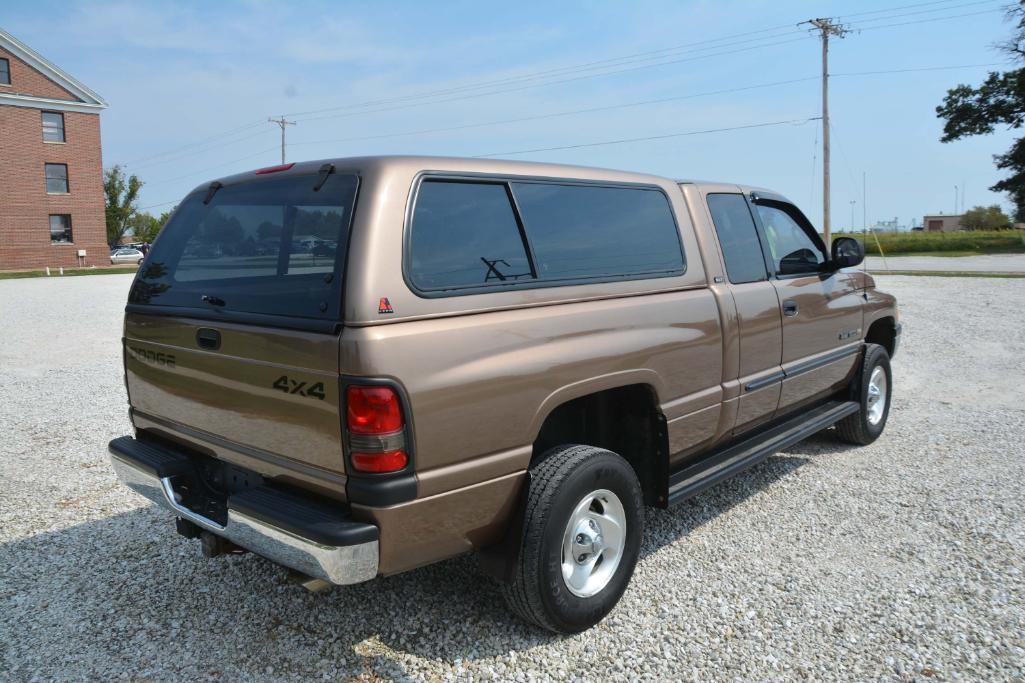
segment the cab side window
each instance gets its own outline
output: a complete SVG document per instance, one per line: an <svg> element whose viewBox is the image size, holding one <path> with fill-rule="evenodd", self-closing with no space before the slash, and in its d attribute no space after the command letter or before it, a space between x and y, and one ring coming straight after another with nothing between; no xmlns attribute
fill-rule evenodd
<svg viewBox="0 0 1025 683"><path fill-rule="evenodd" d="M444 180L426 180L420 187L412 222L410 240L410 275L414 284L422 290L454 289L535 279L506 185L498 182L455 182Z"/></svg>
<svg viewBox="0 0 1025 683"><path fill-rule="evenodd" d="M785 211L775 206L763 204L757 206L773 264L777 273L783 275L818 272L821 266L826 262L826 258L819 244Z"/></svg>
<svg viewBox="0 0 1025 683"><path fill-rule="evenodd" d="M765 280L767 276L765 262L756 227L746 199L740 194L718 193L707 195L707 202L723 254L729 279L732 284L748 283Z"/></svg>

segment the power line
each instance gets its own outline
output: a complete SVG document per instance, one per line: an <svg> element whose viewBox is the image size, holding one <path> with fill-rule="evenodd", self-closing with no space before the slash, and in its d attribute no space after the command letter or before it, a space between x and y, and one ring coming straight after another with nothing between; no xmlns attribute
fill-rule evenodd
<svg viewBox="0 0 1025 683"><path fill-rule="evenodd" d="M995 0L974 0L976 1L942 7L938 7L927 9L922 9L910 12L894 14L889 14L884 16L873 18L858 20L859 24L886 20L939 12L944 12L969 7L987 4L992 4ZM846 15L849 17L858 15Z"/></svg>
<svg viewBox="0 0 1025 683"><path fill-rule="evenodd" d="M734 44L759 41L786 36L793 33L794 24L782 24L777 26L649 51L540 71L531 73L424 92L405 96L372 100L335 107L289 113L288 116L301 117L335 111L350 110L424 99L511 83L555 77L583 70L619 66L624 63L665 58L667 53L730 40L734 40ZM948 4L954 0L933 0L933 2L919 3L848 15L853 17L872 14L889 13L899 10L939 4ZM973 2L928 9L920 12L934 12L981 4L993 0L979 0ZM777 35L765 36L738 42L733 39L764 33L777 33ZM889 15L865 21L876 21L905 16L900 14ZM713 45L687 51L705 51L724 47ZM649 67L663 64L643 65ZM777 32L786 29L782 34Z"/></svg>
<svg viewBox="0 0 1025 683"><path fill-rule="evenodd" d="M123 165L135 167L139 162L155 158L176 154L182 150L191 148L202 145L207 142L213 141L224 136L229 135L256 127L262 125L262 121L248 124L215 134L192 143L183 144L178 146L174 149L163 152L155 153L140 157L129 162L123 162Z"/></svg>
<svg viewBox="0 0 1025 683"><path fill-rule="evenodd" d="M556 112L513 118L443 127L356 137L312 141L294 142L292 146L303 145L363 141L396 137L411 136L453 131L562 117L574 115L671 102L696 98L779 86L815 80L818 76L813 76L732 88L702 92L662 98L636 101L632 102Z"/></svg>
<svg viewBox="0 0 1025 683"><path fill-rule="evenodd" d="M830 74L831 77L836 77L859 76L903 73L935 71L963 69L966 68L986 68L996 66L1003 64L998 62L988 63L960 65L925 67L920 67L900 69L870 71L854 72L835 72Z"/></svg>
<svg viewBox="0 0 1025 683"><path fill-rule="evenodd" d="M352 108L368 107L391 103L436 97L440 95L539 78L546 75L557 76L576 70L597 67L601 65L615 66L616 62L643 57L658 59L657 55L705 45L711 45L703 50L716 49L712 44L744 37L775 33L788 28L793 30L793 23L788 23L771 27L658 49L549 69L536 72L425 92L397 98L388 98L366 101L345 106L291 113L286 115L298 116ZM185 151L204 145L208 148L216 146L225 146L256 137L252 135L225 142L219 142L223 137L261 126L263 119L218 133L191 143L177 145L174 149L147 155L123 163L136 169L165 162L141 165L140 162L158 158L189 156ZM902 10L939 5L948 5L928 11L944 11L978 3L951 5L954 0L934 0L930 1L844 15L849 18L881 14L889 15L865 21L876 21L897 17L891 13ZM946 17L940 17L922 21L934 21L958 18L976 13ZM780 37L787 34L783 33L776 36L763 36L747 42ZM641 68L655 67L678 62L666 62L641 66ZM359 113L374 113L393 110L385 109ZM884 28L889 26L872 26L864 29ZM589 76L613 75L620 72L609 74L593 74ZM890 26L904 25L917 22L907 22ZM482 95L499 94L500 90ZM449 99L436 103L442 103L455 100ZM538 87L544 84L536 84L529 87ZM553 85L567 81L556 81ZM206 145L212 142L216 145ZM469 99L465 97L456 99Z"/></svg>
<svg viewBox="0 0 1025 683"><path fill-rule="evenodd" d="M723 47L715 46L701 48L697 46L729 40L741 43L752 42L774 38L793 33L794 29L792 23L779 26L726 36L613 58L588 62L514 76L439 89L403 96L364 101L340 106L297 112L288 112L286 116L300 117L345 109L356 109L413 100L430 98L470 90L505 85L510 83L547 77L558 77L570 72L593 69L602 65L609 67L619 66L618 62L648 55L650 59L660 59L654 56L661 53L681 51L687 48L698 48L688 51L703 51ZM786 32L775 36L765 36L744 41L735 41L734 39L761 33L778 32L786 28Z"/></svg>
<svg viewBox="0 0 1025 683"><path fill-rule="evenodd" d="M883 25L860 28L855 25L855 29L861 32L879 29L903 26L914 24L930 23L935 22L981 15L997 12L1006 12L1006 4L996 8L967 13L948 16L923 19L909 21Z"/></svg>
<svg viewBox="0 0 1025 683"><path fill-rule="evenodd" d="M356 116L372 113L378 113L433 104L438 104L498 94L504 94L534 88L556 85L588 79L625 73L647 68L672 65L744 52L769 47L804 41L803 36L793 39L738 49L700 55L677 60L660 62L655 64L636 66L615 71L577 76L554 81L518 86L514 88L495 90L483 93L476 93L427 102L402 104L396 106L370 110L333 114L315 117L299 118L298 121L309 121Z"/></svg>
<svg viewBox="0 0 1025 683"><path fill-rule="evenodd" d="M659 135L620 139L543 148L538 148L474 155L474 158L485 158L503 156L510 156L529 153L567 150L657 140L706 134L793 124L800 125L819 119L821 117L810 117L808 118L756 123L738 126L672 133Z"/></svg>
<svg viewBox="0 0 1025 683"><path fill-rule="evenodd" d="M669 97L635 101L619 104L606 105L526 116L450 126L384 133L372 135L294 142L292 146L354 142L422 135L525 122L591 113L692 99L702 97L775 87L817 80L820 76L805 77L695 93ZM892 74L925 71L936 71L995 66L999 63L955 65L858 72L831 73L829 77Z"/></svg>
<svg viewBox="0 0 1025 683"><path fill-rule="evenodd" d="M141 169L148 168L178 161L185 158L191 158L197 151L190 150L188 151L180 151L176 153L169 152L165 153L164 158L140 164L135 164L131 166L136 171ZM218 143L206 144L202 145L203 149L201 151L205 152L209 150L225 147L266 135L266 130L261 130L254 133L241 137L225 140Z"/></svg>
<svg viewBox="0 0 1025 683"><path fill-rule="evenodd" d="M875 14L883 14L896 11L934 5L947 4L960 0L930 0L932 1L911 4L907 5L860 12L840 15L842 17L847 19L859 16L863 16Z"/></svg>
<svg viewBox="0 0 1025 683"><path fill-rule="evenodd" d="M453 126L348 138L293 142L292 146L362 141L394 137L409 136L452 131L561 117L684 100L702 97L774 87L817 80L819 76L807 77L755 84L733 88L702 92L662 98L541 114L532 116L490 121ZM984 64L935 66L873 71L831 73L831 77L876 75L986 67L996 65L996 63ZM205 173L209 171L243 161L277 149L276 145L242 157L200 169L175 177L145 182L148 187L159 186Z"/></svg>
<svg viewBox="0 0 1025 683"><path fill-rule="evenodd" d="M158 204L149 205L144 207L139 207L136 211L145 211L151 209L178 203L181 200L179 199L169 201Z"/></svg>
<svg viewBox="0 0 1025 683"><path fill-rule="evenodd" d="M585 143L556 147L502 152L498 153L475 155L475 159L499 156L509 156L535 152L554 151L648 141L740 130L770 127L790 124L799 125L820 119L818 116L809 118L757 123L738 126L680 132L660 135ZM166 202L140 207L141 211L168 205L181 201L177 199ZM246 158L242 158L220 164L220 166L236 163ZM276 147L263 150L257 154L273 151ZM188 174L193 175L212 169L205 169Z"/></svg>
<svg viewBox="0 0 1025 683"><path fill-rule="evenodd" d="M682 63L699 59L731 54L803 40L797 38L792 40L772 42L765 44L695 56L690 58L640 65L611 72L588 74L542 83L522 84L515 88L499 89L481 93L473 93L426 102L410 102L395 106L347 112L324 116L302 118L298 120L308 121L355 116L455 101L564 83L633 71L640 69ZM163 152L141 157L125 165L137 169L170 162L190 155L193 148L201 146L207 149L231 145L263 135L259 132L230 140L216 142L219 138L259 127L260 121L236 128ZM283 115L292 116L366 106L376 103L386 103L435 96L440 93L483 87L490 82L486 82L473 86L440 90L413 96L376 100L339 107ZM692 43L650 52L654 53L678 50L684 47L723 41L735 37L770 32L777 32L786 25ZM762 41L780 36L771 35L743 42ZM717 49L724 46L713 46L690 51L697 52ZM517 78L521 80L537 76L528 74ZM160 159L146 164L138 163L151 159ZM600 60L589 64L596 64L615 60ZM791 25L789 33L794 33ZM570 67L562 67L563 72ZM510 79L500 79L497 83Z"/></svg>
<svg viewBox="0 0 1025 683"><path fill-rule="evenodd" d="M151 183L147 181L146 185L153 186L159 186L201 174L226 166L234 164L278 149L277 145L264 149L230 161L221 162L212 166L194 170L182 175L171 178L160 179Z"/></svg>
<svg viewBox="0 0 1025 683"><path fill-rule="evenodd" d="M525 81L553 78L584 70L593 70L597 64L604 68L613 68L629 62L623 61L641 55L662 55L644 57L643 61L675 56L662 54L681 50L685 48L719 42L733 38L771 32L777 34L733 42L739 44L762 41L792 35L794 27L791 23L764 29L652 51L532 73L523 75L399 97L374 100L327 108L289 113L290 117L307 117L302 120L318 120L331 117L310 117L310 115L342 111L346 112L396 103L418 101L453 93L475 90L510 83L520 83L520 87L502 88L475 95L439 100L445 102L479 96L511 92L523 89L615 74L640 69L679 63L684 60L661 61L608 72L589 74L577 78L556 80L552 82L521 85ZM890 14L865 21L877 21L905 16L910 14L892 14L896 10L939 4L939 2L919 3L851 15L856 16L889 12ZM993 0L976 0L978 1L925 10L920 12L936 12L981 4ZM721 49L723 45L712 45L689 50L685 52L699 52ZM388 111L404 107L390 107L370 110L373 112ZM782 41L761 45L767 47L788 42ZM716 56L733 53L731 51L707 56ZM342 113L337 116L346 116L355 114ZM953 0L940 0L948 4ZM781 33L777 33L782 29L790 29Z"/></svg>

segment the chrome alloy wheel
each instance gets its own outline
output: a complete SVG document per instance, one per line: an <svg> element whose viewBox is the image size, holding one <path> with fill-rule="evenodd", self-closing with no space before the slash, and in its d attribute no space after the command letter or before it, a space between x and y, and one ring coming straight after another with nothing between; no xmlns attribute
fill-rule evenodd
<svg viewBox="0 0 1025 683"><path fill-rule="evenodd" d="M616 494L606 489L600 489L585 495L575 507L571 514L564 534L563 545L562 574L567 587L575 596L586 598L597 594L609 583L620 563L625 546L627 527L624 506Z"/></svg>
<svg viewBox="0 0 1025 683"><path fill-rule="evenodd" d="M873 369L870 378L867 393L867 412L868 422L872 425L877 425L882 419L886 407L887 399L887 377L885 371L882 366L878 366Z"/></svg>

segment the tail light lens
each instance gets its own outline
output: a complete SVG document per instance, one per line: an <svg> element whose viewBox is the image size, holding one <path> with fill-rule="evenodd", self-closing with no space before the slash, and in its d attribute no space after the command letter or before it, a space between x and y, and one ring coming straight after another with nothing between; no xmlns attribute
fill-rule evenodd
<svg viewBox="0 0 1025 683"><path fill-rule="evenodd" d="M405 449L405 436L402 432L405 423L399 397L394 389L384 386L349 386L347 390L346 420L349 436L350 458L353 467L357 472L384 473L400 471L408 465L409 459Z"/></svg>
<svg viewBox="0 0 1025 683"><path fill-rule="evenodd" d="M394 472L404 469L408 463L408 457L404 450L396 450L379 453L351 453L352 463L355 469L362 472L381 473Z"/></svg>
<svg viewBox="0 0 1025 683"><path fill-rule="evenodd" d="M385 387L351 386L347 389L347 419L349 431L356 434L383 434L397 431L403 428L403 419L399 398L393 389Z"/></svg>

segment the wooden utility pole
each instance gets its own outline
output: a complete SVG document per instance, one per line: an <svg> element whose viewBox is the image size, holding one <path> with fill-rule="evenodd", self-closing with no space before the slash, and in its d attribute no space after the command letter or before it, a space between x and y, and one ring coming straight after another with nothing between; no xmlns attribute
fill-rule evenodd
<svg viewBox="0 0 1025 683"><path fill-rule="evenodd" d="M281 164L286 164L286 158L285 151L286 145L286 137L285 130L287 125L296 125L296 122L292 121L287 121L283 115L279 119L269 118L268 121L279 125L281 132Z"/></svg>
<svg viewBox="0 0 1025 683"><path fill-rule="evenodd" d="M828 249L831 240L830 221L830 131L828 100L828 42L831 34L841 39L849 30L842 25L836 24L829 18L819 18L802 22L810 25L820 33L822 46L822 101L823 155L823 234L825 243Z"/></svg>

